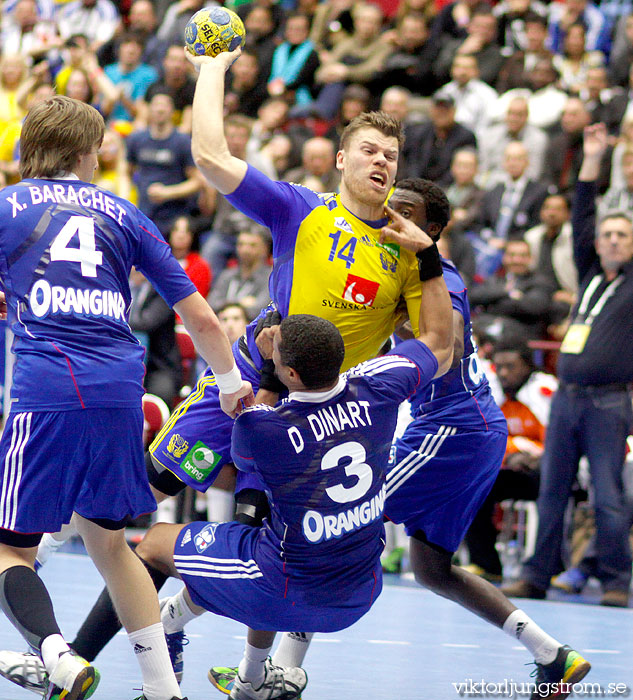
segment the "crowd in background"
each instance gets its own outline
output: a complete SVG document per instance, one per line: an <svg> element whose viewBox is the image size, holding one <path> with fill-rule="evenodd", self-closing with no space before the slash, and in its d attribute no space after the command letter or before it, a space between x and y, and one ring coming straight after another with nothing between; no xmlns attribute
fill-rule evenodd
<svg viewBox="0 0 633 700"><path fill-rule="evenodd" d="M424 177L444 187L453 211L440 243L443 254L453 260L466 281L483 354L516 352L525 376L515 391L503 377L500 401L514 401L534 369L525 349L526 341L561 341L579 290L570 219L576 182L583 158L583 128L604 121L610 137L597 180L599 214L617 210L633 215L633 0L565 0L547 3L536 0L376 0L372 3L349 0L236 0L226 3L244 19L247 45L228 73L225 100L225 132L231 152L276 179L300 183L319 192L337 191L336 153L342 128L363 110L382 109L397 117L405 127L406 141L398 171L399 177ZM153 0L4 0L0 33L0 185L18 182L20 124L29 108L55 92L85 101L100 111L107 123L96 183L133 202L157 224L190 277L217 313L239 303L240 328L267 302L271 250L268 232L242 215L202 179L191 158L191 112L196 74L183 53L183 30L194 12L214 2ZM182 390L181 360L176 347L173 313L138 272L133 278L134 304L130 322L148 348L147 388L173 406ZM531 499L538 493L537 471L548 416L537 391L539 421L529 444L518 441L507 454L508 465ZM499 563L491 549L479 557L482 568L499 577ZM479 540L490 523L490 513L476 524ZM557 386L539 375L547 399Z"/></svg>

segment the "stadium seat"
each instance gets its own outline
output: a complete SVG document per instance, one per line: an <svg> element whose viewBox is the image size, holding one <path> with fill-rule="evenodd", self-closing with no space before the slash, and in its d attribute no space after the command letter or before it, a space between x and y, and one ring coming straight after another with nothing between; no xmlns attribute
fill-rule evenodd
<svg viewBox="0 0 633 700"><path fill-rule="evenodd" d="M186 396L190 390L195 377L195 370L196 352L193 340L183 325L177 324L175 328L176 338L181 358L182 376L183 386L181 392L181 396Z"/></svg>
<svg viewBox="0 0 633 700"><path fill-rule="evenodd" d="M146 447L166 422L170 414L169 408L163 399L153 394L147 393L143 396L142 402L144 418L144 431L143 435L144 441Z"/></svg>

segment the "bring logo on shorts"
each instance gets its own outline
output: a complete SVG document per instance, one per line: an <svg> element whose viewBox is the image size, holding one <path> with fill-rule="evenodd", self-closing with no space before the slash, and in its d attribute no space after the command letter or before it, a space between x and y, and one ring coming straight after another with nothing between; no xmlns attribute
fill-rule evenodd
<svg viewBox="0 0 633 700"><path fill-rule="evenodd" d="M205 481L221 460L222 456L209 448L202 441L197 441L180 464L180 468L191 477L195 481L201 483Z"/></svg>

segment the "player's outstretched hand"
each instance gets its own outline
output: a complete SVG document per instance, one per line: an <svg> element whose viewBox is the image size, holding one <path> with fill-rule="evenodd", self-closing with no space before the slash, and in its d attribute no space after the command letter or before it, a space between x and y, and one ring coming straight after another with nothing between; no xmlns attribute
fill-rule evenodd
<svg viewBox="0 0 633 700"><path fill-rule="evenodd" d="M231 393L220 393L220 404L223 411L233 418L240 414L243 409L254 404L255 402L253 391L251 384L246 381L242 381L242 386L237 392Z"/></svg>
<svg viewBox="0 0 633 700"><path fill-rule="evenodd" d="M259 319L254 332L254 338L262 359L266 360L272 358L273 346L273 338L282 320L281 315L277 310L272 310L267 312L264 316Z"/></svg>
<svg viewBox="0 0 633 700"><path fill-rule="evenodd" d="M5 320L7 317L7 311L6 298L4 292L0 292L0 319Z"/></svg>
<svg viewBox="0 0 633 700"><path fill-rule="evenodd" d="M390 240L414 252L418 252L433 245L433 240L411 220L405 218L390 207L386 206L386 212L390 219L388 224L382 228L379 239L381 243Z"/></svg>
<svg viewBox="0 0 633 700"><path fill-rule="evenodd" d="M239 47L230 52L221 52L215 57L196 55L192 54L185 46L184 52L187 59L196 67L197 71L200 71L201 67L206 64L223 66L226 72L234 62L238 59L241 54L242 49Z"/></svg>

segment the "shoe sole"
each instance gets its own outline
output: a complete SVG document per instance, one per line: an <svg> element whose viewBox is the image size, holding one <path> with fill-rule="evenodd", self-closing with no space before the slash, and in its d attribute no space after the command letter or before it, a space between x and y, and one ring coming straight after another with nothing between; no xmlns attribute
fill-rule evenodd
<svg viewBox="0 0 633 700"><path fill-rule="evenodd" d="M219 691L225 695L230 697L231 690L224 687L219 684L215 679L210 670L207 675L208 679L213 686ZM296 698L296 700L301 700L301 692ZM307 677L306 679L306 686L307 684ZM305 685L304 688L305 690Z"/></svg>
<svg viewBox="0 0 633 700"><path fill-rule="evenodd" d="M563 700L569 696L572 692L571 686L583 679L588 674L591 669L591 664L581 657L572 664L563 677L559 684L565 684L569 686L569 692L556 692L542 698L541 700Z"/></svg>
<svg viewBox="0 0 633 700"><path fill-rule="evenodd" d="M100 674L94 667L90 666L80 672L76 678L70 691L63 690L59 695L53 695L50 700L88 700L97 689L100 679Z"/></svg>

